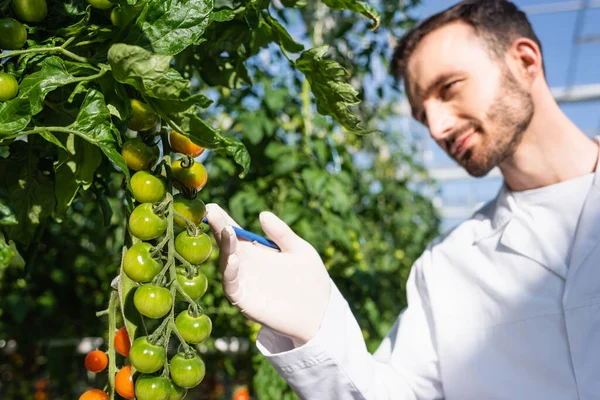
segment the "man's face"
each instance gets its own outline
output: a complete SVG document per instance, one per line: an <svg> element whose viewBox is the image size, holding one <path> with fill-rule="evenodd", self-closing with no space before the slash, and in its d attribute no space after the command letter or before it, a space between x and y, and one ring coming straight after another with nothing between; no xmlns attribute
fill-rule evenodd
<svg viewBox="0 0 600 400"><path fill-rule="evenodd" d="M477 36L472 27L459 22L446 25L428 34L419 44L410 57L407 68L406 89L414 118L428 127L433 139L472 176L483 176L513 154L532 118L534 109L531 97L519 84L505 63L491 57L482 39Z"/></svg>

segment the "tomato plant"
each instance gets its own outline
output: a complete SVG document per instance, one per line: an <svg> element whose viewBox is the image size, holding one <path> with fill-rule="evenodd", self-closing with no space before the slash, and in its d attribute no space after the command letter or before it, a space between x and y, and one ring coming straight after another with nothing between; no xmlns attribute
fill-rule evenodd
<svg viewBox="0 0 600 400"><path fill-rule="evenodd" d="M122 148L121 153L128 167L135 171L146 170L154 165L159 155L159 151L157 147L146 144L142 138L134 138L126 141Z"/></svg>
<svg viewBox="0 0 600 400"><path fill-rule="evenodd" d="M137 15L139 12L139 8L130 6L118 6L112 9L110 17L112 24L118 27L122 28L129 24Z"/></svg>
<svg viewBox="0 0 600 400"><path fill-rule="evenodd" d="M172 165L172 171L174 179L181 184L188 187L193 188L197 191L201 190L206 185L208 178L207 172L204 166L200 163L192 161L190 166L183 160L177 160Z"/></svg>
<svg viewBox="0 0 600 400"><path fill-rule="evenodd" d="M205 373L205 365L202 359L196 354L184 354L178 353L171 359L169 364L170 376L174 383L182 388L192 388L198 385L203 380Z"/></svg>
<svg viewBox="0 0 600 400"><path fill-rule="evenodd" d="M134 236L142 240L147 240L154 239L163 234L167 228L167 221L165 217L158 215L154 212L152 203L142 203L134 209L129 218L129 229Z"/></svg>
<svg viewBox="0 0 600 400"><path fill-rule="evenodd" d="M87 0L88 3L93 7L98 9L105 10L111 8L114 4L108 0Z"/></svg>
<svg viewBox="0 0 600 400"><path fill-rule="evenodd" d="M152 373L158 371L164 364L166 360L166 351L164 347L149 342L147 337L144 336L136 339L132 344L129 355L130 361L134 368L143 373Z"/></svg>
<svg viewBox="0 0 600 400"><path fill-rule="evenodd" d="M23 24L12 18L2 18L0 21L0 47L4 50L15 50L23 47L27 39L27 32Z"/></svg>
<svg viewBox="0 0 600 400"><path fill-rule="evenodd" d="M121 368L117 373L115 377L115 381L114 386L117 393L121 396L127 399L134 399L135 395L134 390L134 386L132 376L132 369L130 365L128 365Z"/></svg>
<svg viewBox="0 0 600 400"><path fill-rule="evenodd" d="M90 370L89 371L97 373L103 370L107 367L108 363L108 358L105 352L99 350L90 351L86 356L84 361L86 369Z"/></svg>
<svg viewBox="0 0 600 400"><path fill-rule="evenodd" d="M155 203L164 198L166 192L166 188L164 180L162 177L158 177L146 171L137 171L131 178L131 186L135 200L141 203Z"/></svg>
<svg viewBox="0 0 600 400"><path fill-rule="evenodd" d="M196 236L190 235L186 230L178 235L175 241L175 248L178 254L191 264L200 264L207 260L212 252L212 244L207 234L201 233Z"/></svg>
<svg viewBox="0 0 600 400"><path fill-rule="evenodd" d="M35 23L43 21L46 17L48 10L46 0L12 0L12 9L15 15L19 20L30 23Z"/></svg>
<svg viewBox="0 0 600 400"><path fill-rule="evenodd" d="M166 315L171 309L173 301L171 294L168 289L155 285L148 284L140 286L135 292L134 297L134 303L137 310L146 317L153 318L160 318Z"/></svg>
<svg viewBox="0 0 600 400"><path fill-rule="evenodd" d="M201 272L196 268L189 274L185 268L179 268L176 275L177 282L181 288L194 302L205 294L208 288L208 279L205 274ZM182 300L183 298L178 292L178 299Z"/></svg>
<svg viewBox="0 0 600 400"><path fill-rule="evenodd" d="M190 138L183 135L174 130L172 130L170 134L170 144L173 150L180 153L188 155L192 157L198 157L204 152L204 148L199 146L192 142Z"/></svg>
<svg viewBox="0 0 600 400"><path fill-rule="evenodd" d="M188 343L197 344L201 343L209 337L212 330L212 320L205 314L194 316L187 310L186 310L178 314L175 323L176 326L183 339Z"/></svg>
<svg viewBox="0 0 600 400"><path fill-rule="evenodd" d="M5 101L9 100L13 98L17 95L18 91L18 83L15 78L11 75L6 73L0 73L0 101Z"/></svg>
<svg viewBox="0 0 600 400"><path fill-rule="evenodd" d="M120 354L125 357L129 357L130 348L131 346L131 342L127 331L125 327L121 327L115 334L113 342L116 351Z"/></svg>
<svg viewBox="0 0 600 400"><path fill-rule="evenodd" d="M136 282L144 283L149 282L162 270L162 262L154 258L151 253L152 245L146 242L138 242L131 247L124 256L123 263L123 271L131 279Z"/></svg>
<svg viewBox="0 0 600 400"><path fill-rule="evenodd" d="M131 116L127 124L128 128L135 131L144 131L148 130L153 127L157 119L157 115L151 107L151 106L143 102L136 99L131 99L130 104L132 112L131 111Z"/></svg>
<svg viewBox="0 0 600 400"><path fill-rule="evenodd" d="M109 397L107 393L101 390L97 389L92 389L83 393L79 398L79 400L109 400Z"/></svg>
<svg viewBox="0 0 600 400"><path fill-rule="evenodd" d="M203 201L197 198L191 199L186 198L183 194L179 193L174 196L173 205L174 211L180 214L195 225L201 224L206 214L206 207ZM185 220L175 215L174 220L179 226L186 227L186 223Z"/></svg>
<svg viewBox="0 0 600 400"><path fill-rule="evenodd" d="M164 377L159 377L148 375L141 375L136 379L135 386L135 395L138 400L169 400L171 389L170 381Z"/></svg>

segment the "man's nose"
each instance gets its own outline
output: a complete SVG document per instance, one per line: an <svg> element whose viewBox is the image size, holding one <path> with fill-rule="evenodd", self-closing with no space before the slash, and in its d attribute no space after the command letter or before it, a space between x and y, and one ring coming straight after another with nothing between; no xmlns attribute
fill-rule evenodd
<svg viewBox="0 0 600 400"><path fill-rule="evenodd" d="M450 137L456 125L456 117L452 114L448 108L441 104L431 104L426 109L427 121L431 136L437 142L444 141Z"/></svg>

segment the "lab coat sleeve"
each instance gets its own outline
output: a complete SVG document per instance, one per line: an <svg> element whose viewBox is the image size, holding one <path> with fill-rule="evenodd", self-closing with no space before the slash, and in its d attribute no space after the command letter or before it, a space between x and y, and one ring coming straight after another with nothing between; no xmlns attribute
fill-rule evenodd
<svg viewBox="0 0 600 400"><path fill-rule="evenodd" d="M433 321L422 271L424 259L423 255L413 266L407 282L407 292L408 306L401 313L390 331L373 355L367 351L361 330L346 301L332 280L330 301L319 331L309 342L296 348L291 340L266 327L262 327L257 339L257 347L301 399L344 400L356 399L373 400L393 399L398 400L425 400L443 399L438 359L435 345Z"/></svg>

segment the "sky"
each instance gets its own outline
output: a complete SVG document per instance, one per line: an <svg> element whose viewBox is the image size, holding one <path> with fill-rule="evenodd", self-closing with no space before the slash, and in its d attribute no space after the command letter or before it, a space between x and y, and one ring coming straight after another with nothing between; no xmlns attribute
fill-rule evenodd
<svg viewBox="0 0 600 400"><path fill-rule="evenodd" d="M532 25L542 44L548 82L551 87L563 87L571 83L575 85L592 84L600 84L600 8L586 10L581 16L579 11L570 11L548 14L528 15ZM440 183L441 195L437 203L446 207L473 206L477 207L495 196L502 182L501 177L489 177L481 179L470 178L463 180ZM593 102L561 104L561 108L576 125L590 135L600 135L600 101ZM425 134L431 167L449 167L457 165ZM423 18L453 5L457 1L439 0L424 0L423 4L413 12L414 17ZM530 6L559 3L565 3L565 0L556 1L522 0L515 2L517 6L525 10ZM448 217L443 220L442 231L450 229L466 217ZM581 37L597 36L599 41L573 46L576 32ZM411 122L411 129L423 129L415 122ZM589 1L596 7L600 6L600 1Z"/></svg>

